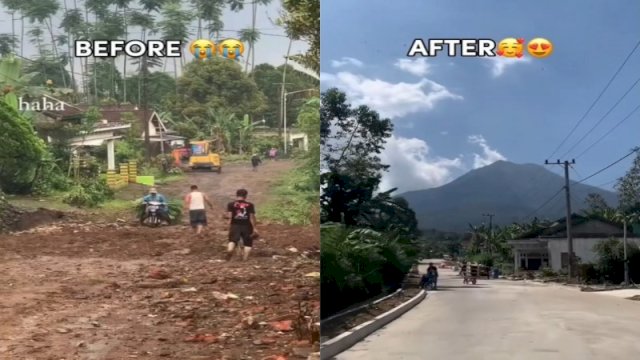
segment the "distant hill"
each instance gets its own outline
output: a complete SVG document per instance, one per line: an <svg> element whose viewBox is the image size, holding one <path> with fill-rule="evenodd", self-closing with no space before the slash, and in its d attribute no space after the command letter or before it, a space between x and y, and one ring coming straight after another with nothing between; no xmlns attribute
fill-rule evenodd
<svg viewBox="0 0 640 360"><path fill-rule="evenodd" d="M420 229L437 229L443 231L468 231L468 224L479 224L489 220L481 215L488 213L495 214L494 224L501 225L526 221L522 218L531 214L564 186L564 178L550 171L543 166L532 164L516 164L505 161L498 161L488 166L474 170L441 187L408 192L400 195L408 200L417 217ZM613 192L587 185L571 182L572 209L574 213L586 208L585 199L590 192L600 194L611 207L617 205L617 195ZM534 215L541 219L556 219L565 216L565 194L562 192Z"/></svg>

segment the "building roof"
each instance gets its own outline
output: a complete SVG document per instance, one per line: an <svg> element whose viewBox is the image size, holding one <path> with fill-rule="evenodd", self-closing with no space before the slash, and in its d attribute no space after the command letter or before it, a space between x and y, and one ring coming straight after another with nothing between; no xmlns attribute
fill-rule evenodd
<svg viewBox="0 0 640 360"><path fill-rule="evenodd" d="M584 216L577 214L572 214L571 219L571 223L572 227L592 222L596 223L598 222L608 225L609 229L613 228L617 231L609 231L605 229L598 231L583 232L574 234L574 237L579 236L583 238L592 237L598 237L621 236L623 232L623 226L619 224L597 216ZM555 221L548 226L532 230L517 237L516 239L551 238L558 237L566 237L566 230L567 226L566 217L564 217ZM628 236L634 235L633 229L628 226Z"/></svg>

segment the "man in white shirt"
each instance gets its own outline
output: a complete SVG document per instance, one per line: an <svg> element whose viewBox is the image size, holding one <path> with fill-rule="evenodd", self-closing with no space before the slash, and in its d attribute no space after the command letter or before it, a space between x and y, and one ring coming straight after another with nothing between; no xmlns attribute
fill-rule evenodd
<svg viewBox="0 0 640 360"><path fill-rule="evenodd" d="M205 202L211 210L213 210L213 206L207 195L199 191L197 185L191 185L191 191L185 198L184 205L186 213L188 209L190 218L190 224L198 236L201 232L203 227L207 225L207 220L205 206Z"/></svg>

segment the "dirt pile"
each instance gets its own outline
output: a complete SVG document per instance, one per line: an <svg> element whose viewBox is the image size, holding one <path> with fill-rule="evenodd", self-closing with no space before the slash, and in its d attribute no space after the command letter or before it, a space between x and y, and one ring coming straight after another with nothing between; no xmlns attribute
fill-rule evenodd
<svg viewBox="0 0 640 360"><path fill-rule="evenodd" d="M59 211L55 211L42 208L38 209L35 211L28 211L17 208L8 203L2 192L0 192L0 233L6 233L12 231L18 231L28 229L60 220L65 218L65 214Z"/></svg>
<svg viewBox="0 0 640 360"><path fill-rule="evenodd" d="M264 239L257 241L254 259L243 263L236 258L228 262L222 261L224 245L218 233L211 231L202 238L193 237L181 227L149 229L127 225L87 224L74 223L43 227L12 235L0 244L0 277L7 286L0 291L0 352L12 358L28 358L35 355L74 358L149 358L260 359L274 358L302 359L317 350L319 338L319 284L317 238L312 228L286 228L265 225L261 230ZM298 236L286 238L292 232Z"/></svg>

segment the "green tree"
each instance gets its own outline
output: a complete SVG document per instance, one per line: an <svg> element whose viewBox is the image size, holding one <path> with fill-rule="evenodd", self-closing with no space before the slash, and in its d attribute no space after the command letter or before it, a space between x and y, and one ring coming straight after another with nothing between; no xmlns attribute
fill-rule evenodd
<svg viewBox="0 0 640 360"><path fill-rule="evenodd" d="M600 194L596 193L591 193L586 196L585 202L588 207L587 212L597 212L604 211L611 208L606 201Z"/></svg>
<svg viewBox="0 0 640 360"><path fill-rule="evenodd" d="M192 18L191 12L181 9L181 1L172 1L165 4L162 9L162 14L163 20L158 23L163 40L175 40L186 41L190 35L188 28L188 26ZM177 59L173 57L174 67L174 78L178 79L178 70Z"/></svg>
<svg viewBox="0 0 640 360"><path fill-rule="evenodd" d="M0 34L0 56L5 56L10 54L13 53L17 43L18 43L18 39L15 35L11 34L3 33L5 34Z"/></svg>
<svg viewBox="0 0 640 360"><path fill-rule="evenodd" d="M285 13L280 20L284 25L289 36L293 39L305 40L309 45L309 49L303 54L291 57L294 60L319 74L320 68L320 0L283 0L282 4L285 11Z"/></svg>
<svg viewBox="0 0 640 360"><path fill-rule="evenodd" d="M640 151L638 151L630 169L626 173L623 177L619 179L615 187L618 192L619 204L621 209L625 209L640 208Z"/></svg>
<svg viewBox="0 0 640 360"><path fill-rule="evenodd" d="M209 109L228 109L238 116L249 114L252 119L261 119L263 113L266 108L264 95L260 92L256 85L242 70L238 63L219 58L213 58L208 61L188 63L185 67L183 74L177 81L178 93L169 97L165 109L171 109L176 119L190 118L199 119L204 119Z"/></svg>
<svg viewBox="0 0 640 360"><path fill-rule="evenodd" d="M18 111L4 101L0 101L0 131L3 135L4 139L0 144L0 191L4 191L10 193L29 193L31 190L38 174L38 169L42 164L47 154L46 148L44 143L36 134L32 126L30 121L17 112Z"/></svg>
<svg viewBox="0 0 640 360"><path fill-rule="evenodd" d="M322 106L320 110L321 118L320 130L322 150L322 163L326 170L321 176L321 183L324 190L320 200L325 221L334 222L343 222L348 225L356 225L361 206L371 199L380 182L382 172L387 170L389 166L382 163L379 157L387 138L391 136L393 125L389 119L381 119L378 113L364 105L353 109L348 103L345 94L334 88L322 93Z"/></svg>
<svg viewBox="0 0 640 360"><path fill-rule="evenodd" d="M147 88L149 104L151 108L158 109L162 107L166 95L175 91L176 83L172 76L163 72L151 72L146 75L136 74L127 78L125 83L128 89L134 89L137 91L139 85L141 85L144 79L147 83ZM140 97L137 104L142 104Z"/></svg>

